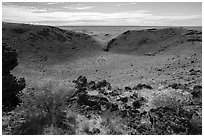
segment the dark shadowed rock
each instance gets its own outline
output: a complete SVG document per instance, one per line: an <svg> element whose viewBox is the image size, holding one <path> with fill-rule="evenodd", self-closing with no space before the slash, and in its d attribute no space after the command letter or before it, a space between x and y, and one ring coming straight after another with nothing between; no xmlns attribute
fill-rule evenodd
<svg viewBox="0 0 204 137"><path fill-rule="evenodd" d="M127 87L126 85L125 90L130 91L128 90L133 90L128 86Z"/></svg>
<svg viewBox="0 0 204 137"><path fill-rule="evenodd" d="M149 89L153 89L150 85L142 84L138 84L137 86L133 87L133 90L140 90L144 88Z"/></svg>
<svg viewBox="0 0 204 137"><path fill-rule="evenodd" d="M111 104L111 110L110 108L111 113L112 111L116 111L119 110L118 105L116 104Z"/></svg>
<svg viewBox="0 0 204 137"><path fill-rule="evenodd" d="M114 90L110 92L109 95L112 96L116 96L121 95L121 92L117 90Z"/></svg>
<svg viewBox="0 0 204 137"><path fill-rule="evenodd" d="M142 97L138 97L140 98L136 98L136 99L132 104L133 108L136 108L137 109L141 107L146 100Z"/></svg>
<svg viewBox="0 0 204 137"><path fill-rule="evenodd" d="M100 132L100 129L96 128L93 128L93 132L92 130L93 134L100 134L101 130Z"/></svg>
<svg viewBox="0 0 204 137"><path fill-rule="evenodd" d="M121 97L116 101L122 101L120 102L127 103L128 101L128 97Z"/></svg>
<svg viewBox="0 0 204 137"><path fill-rule="evenodd" d="M76 84L76 88L79 89L86 88L87 84L87 78L84 76L79 76L77 79L77 80L72 81Z"/></svg>
<svg viewBox="0 0 204 137"><path fill-rule="evenodd" d="M188 72L190 72L190 75L196 75L202 72L200 70L196 70L192 69Z"/></svg>
<svg viewBox="0 0 204 137"><path fill-rule="evenodd" d="M100 88L107 87L110 91L111 87L110 83L105 80L101 81L99 81L96 85L97 90L98 89Z"/></svg>
<svg viewBox="0 0 204 137"><path fill-rule="evenodd" d="M202 86L198 85L194 86L194 88L192 92L190 93L192 94L194 98L202 98Z"/></svg>
<svg viewBox="0 0 204 137"><path fill-rule="evenodd" d="M186 85L178 83L174 83L168 86L174 89L179 89L184 90L188 89L187 85L185 84Z"/></svg>
<svg viewBox="0 0 204 137"><path fill-rule="evenodd" d="M202 133L202 117L196 113L192 116L192 117L190 121L190 134L193 135L201 135Z"/></svg>
<svg viewBox="0 0 204 137"><path fill-rule="evenodd" d="M92 90L95 90L96 89L96 85L95 81L90 81L88 84L88 88Z"/></svg>

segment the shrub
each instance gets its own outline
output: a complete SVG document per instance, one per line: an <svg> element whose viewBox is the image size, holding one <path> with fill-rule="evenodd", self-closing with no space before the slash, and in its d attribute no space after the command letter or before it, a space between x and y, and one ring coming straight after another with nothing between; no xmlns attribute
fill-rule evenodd
<svg viewBox="0 0 204 137"><path fill-rule="evenodd" d="M16 107L20 102L19 97L18 99L17 95L24 87L25 89L25 80L24 78L20 78L20 80L17 80L16 77L11 74L10 73L11 70L15 68L18 64L17 58L17 54L15 50L13 50L10 46L5 43L3 43L2 46L2 66L2 99L3 111L7 112L10 111Z"/></svg>
<svg viewBox="0 0 204 137"><path fill-rule="evenodd" d="M171 88L164 90L160 92L151 100L151 104L154 108L163 107L167 107L177 111L178 112L181 107L186 105L190 103L192 99L192 95L191 94L187 92L183 92L180 90L175 90Z"/></svg>
<svg viewBox="0 0 204 137"><path fill-rule="evenodd" d="M67 110L66 106L67 96L63 96L57 92L54 88L55 86L50 83L43 86L45 87L39 88L25 88L19 96L21 100L21 104L11 113L13 113L10 117L10 122L7 127L11 127L10 132L10 134L23 134L25 135L32 134L32 135L48 133L49 131L49 134L74 134L74 130L67 121Z"/></svg>

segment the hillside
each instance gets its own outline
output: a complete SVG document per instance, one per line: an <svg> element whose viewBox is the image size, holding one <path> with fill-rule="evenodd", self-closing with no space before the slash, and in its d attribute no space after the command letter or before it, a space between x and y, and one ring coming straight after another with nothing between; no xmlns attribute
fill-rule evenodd
<svg viewBox="0 0 204 137"><path fill-rule="evenodd" d="M35 25L21 24L7 23L3 22L3 27L2 28L3 34L2 38L5 43L9 44L12 48L16 49L19 54L20 52L20 57L19 55L20 60L24 63L31 63L29 64L42 62L43 63L53 63L62 62L65 60L73 60L75 59L93 55L99 50L100 50L93 42L92 38L88 35L71 31L67 31L60 29L56 27Z"/></svg>
<svg viewBox="0 0 204 137"><path fill-rule="evenodd" d="M104 51L108 51L120 53L125 53L130 54L128 53L136 54L134 53L139 54L152 55L163 52L171 51L176 52L175 48L183 47L178 51L181 51L190 48L190 46L185 46L187 47L183 48L185 44L189 44L189 42L195 42L193 41L201 42L202 36L202 32L194 30L189 30L182 28L169 28L157 29L151 28L153 29L137 30L130 30L125 32L114 39L111 40L107 45Z"/></svg>
<svg viewBox="0 0 204 137"><path fill-rule="evenodd" d="M101 35L106 35L105 30L103 30L104 34L99 35L99 27L97 31L91 30L87 32L93 32L92 36L78 32L67 30L63 30L56 27L8 23L3 23L3 42L7 44L17 51L19 64L12 72L18 77L23 77L26 79L27 83L32 85L33 83L42 84L48 81L53 81L62 83L69 86L72 85L72 81L81 75L84 75L93 80L98 80L105 79L111 82L115 86L119 86L134 85L143 82L158 86L158 83L172 83L177 81L186 83L185 80L176 78L183 75L184 79L189 79L187 74L190 69L200 69L201 67L202 46L201 39L202 32L194 30L190 30L182 28L170 28L154 29L130 30L118 35L116 38L109 41L105 52L103 48L107 42L101 42ZM106 28L108 33L112 38L112 32L116 37L116 33L126 29L117 30ZM185 67L186 72L183 72ZM163 71L156 71L161 69Z"/></svg>

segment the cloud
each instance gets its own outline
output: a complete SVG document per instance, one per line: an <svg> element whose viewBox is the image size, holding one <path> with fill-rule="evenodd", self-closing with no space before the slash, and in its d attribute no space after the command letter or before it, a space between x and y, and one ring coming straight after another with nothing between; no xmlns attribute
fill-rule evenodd
<svg viewBox="0 0 204 137"><path fill-rule="evenodd" d="M57 4L54 2L49 2L51 3L47 3L48 5Z"/></svg>
<svg viewBox="0 0 204 137"><path fill-rule="evenodd" d="M94 6L83 6L77 5L74 5L70 6L66 6L62 8L64 8L72 10L85 10L94 8Z"/></svg>
<svg viewBox="0 0 204 137"><path fill-rule="evenodd" d="M123 2L125 3L117 3L116 6L121 6L130 5L134 5L138 3L127 2Z"/></svg>
<svg viewBox="0 0 204 137"><path fill-rule="evenodd" d="M184 22L190 20L202 20L202 16L200 15L174 15L162 16L154 15L149 11L144 10L132 11L127 11L111 13L93 12L70 11L68 12L64 11L60 11L46 12L46 10L39 9L35 8L28 8L17 6L9 5L6 5L2 6L2 17L3 21L6 21L22 23L42 23L48 25L149 25L147 26L156 25L165 25L169 23L174 23L170 25L178 25L175 23L179 22ZM81 5L81 10L83 9ZM79 8L79 6L76 7Z"/></svg>
<svg viewBox="0 0 204 137"><path fill-rule="evenodd" d="M62 2L49 2L46 4L50 5L59 4L60 3L64 3Z"/></svg>

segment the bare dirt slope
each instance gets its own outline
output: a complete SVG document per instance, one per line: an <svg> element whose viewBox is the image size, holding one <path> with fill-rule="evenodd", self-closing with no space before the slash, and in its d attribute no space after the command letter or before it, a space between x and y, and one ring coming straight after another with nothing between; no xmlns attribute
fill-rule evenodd
<svg viewBox="0 0 204 137"><path fill-rule="evenodd" d="M3 41L16 49L19 54L19 66L14 69L13 73L17 76L25 77L27 83L34 83L41 84L48 81L56 81L68 85L72 85L72 81L81 75L85 75L89 80L98 80L105 79L110 82L114 86L132 86L141 83L146 83L156 87L175 82L190 84L196 83L201 84L201 54L202 45L201 38L202 32L179 28L150 29L146 30L132 30L121 34L113 40L109 42L109 40L117 35L113 33L107 33L100 34L89 31L89 35L78 32L64 30L54 27L3 23ZM191 75L190 69L198 71L198 75ZM107 47L107 52L102 49Z"/></svg>

